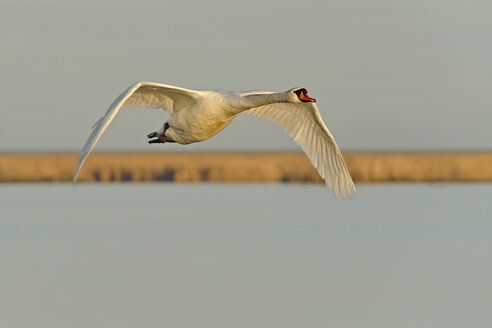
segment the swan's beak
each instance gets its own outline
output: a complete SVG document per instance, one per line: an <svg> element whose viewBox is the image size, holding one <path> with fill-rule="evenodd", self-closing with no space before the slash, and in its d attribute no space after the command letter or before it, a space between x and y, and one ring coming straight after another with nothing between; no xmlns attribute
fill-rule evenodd
<svg viewBox="0 0 492 328"><path fill-rule="evenodd" d="M310 97L306 94L303 92L301 92L299 97L302 101L307 102L316 102L316 100L315 99Z"/></svg>

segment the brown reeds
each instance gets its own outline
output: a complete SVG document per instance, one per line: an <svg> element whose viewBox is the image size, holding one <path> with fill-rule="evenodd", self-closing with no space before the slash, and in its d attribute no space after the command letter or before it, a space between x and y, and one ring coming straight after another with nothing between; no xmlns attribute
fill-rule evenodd
<svg viewBox="0 0 492 328"><path fill-rule="evenodd" d="M135 182L158 181L191 182L205 181L218 182L305 182L322 183L321 179L304 154L300 152L291 153L95 153L88 158L79 175L79 181L131 181ZM492 152L478 152L476 153L345 153L344 158L355 182L413 182L492 181ZM0 182L72 181L78 154L0 154Z"/></svg>

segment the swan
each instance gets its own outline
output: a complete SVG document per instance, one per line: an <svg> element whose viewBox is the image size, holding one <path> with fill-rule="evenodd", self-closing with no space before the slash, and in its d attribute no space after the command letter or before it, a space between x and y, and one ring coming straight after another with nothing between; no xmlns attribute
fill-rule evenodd
<svg viewBox="0 0 492 328"><path fill-rule="evenodd" d="M355 187L340 151L333 137L325 125L315 104L316 100L310 97L305 88L297 87L284 92L258 91L245 93L186 89L174 86L151 82L136 82L129 87L114 100L105 114L92 126L92 131L79 156L74 175L74 182L76 182L81 167L103 133L121 108L129 107L162 108L171 115L160 129L147 135L150 144L172 142L176 142L184 145L205 140L222 131L238 114L243 113L271 120L285 130L304 151L313 165L337 198L339 191L344 199L346 192L351 198L351 190L355 191Z"/></svg>

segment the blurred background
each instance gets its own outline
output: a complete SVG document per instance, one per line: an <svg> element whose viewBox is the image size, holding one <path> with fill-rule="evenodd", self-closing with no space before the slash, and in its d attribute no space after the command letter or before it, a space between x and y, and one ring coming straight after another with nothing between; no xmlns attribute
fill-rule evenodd
<svg viewBox="0 0 492 328"><path fill-rule="evenodd" d="M478 0L270 1L44 1L0 0L0 115L0 318L0 327L217 327L489 327L492 289L492 216L491 89L492 83L491 2ZM110 181L114 183L57 183L71 180L76 159L94 123L121 92L140 79L195 89L283 91L301 85L316 99L321 115L340 146L358 189L351 200L335 200L298 147L279 127L251 116L238 117L228 128L208 141L190 145L147 145L146 134L162 126L168 115L160 110L127 109L120 112L94 149L103 153L90 156L80 176L82 181ZM236 174L242 183L217 183L213 174ZM165 183L120 183L159 180L193 182L185 184ZM246 181L281 181L294 183L254 183Z"/></svg>

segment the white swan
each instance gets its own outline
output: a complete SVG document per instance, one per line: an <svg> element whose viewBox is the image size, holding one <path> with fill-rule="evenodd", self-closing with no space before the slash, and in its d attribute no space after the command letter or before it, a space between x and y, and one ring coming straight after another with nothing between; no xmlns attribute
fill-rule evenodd
<svg viewBox="0 0 492 328"><path fill-rule="evenodd" d="M264 118L272 121L284 129L302 148L321 176L337 197L340 189L343 199L346 192L351 197L351 190L356 190L338 146L323 122L315 103L315 99L308 96L305 88L294 88L282 93L264 91L243 93L215 91L197 91L151 82L137 82L124 91L111 105L104 116L93 125L93 129L80 154L74 174L75 183L81 167L101 136L120 109L126 107L148 107L165 109L171 116L161 129L148 135L151 143L177 142L184 145L205 140L221 132L240 112Z"/></svg>

